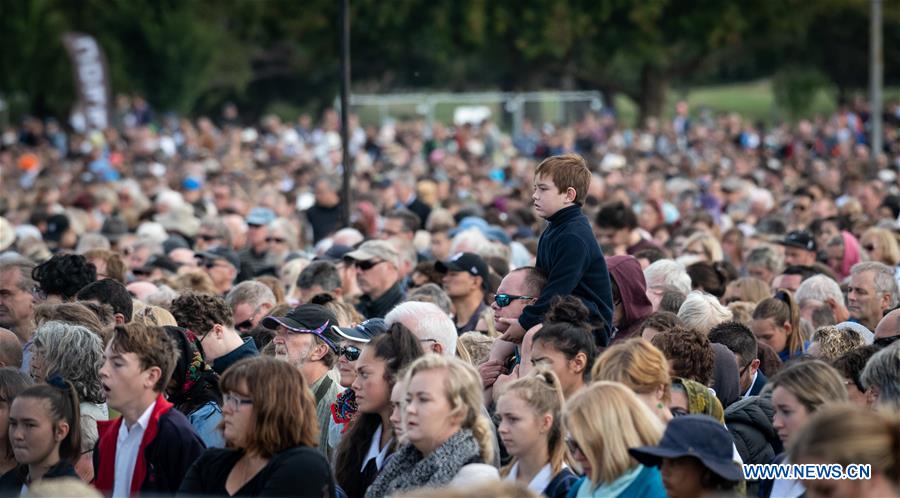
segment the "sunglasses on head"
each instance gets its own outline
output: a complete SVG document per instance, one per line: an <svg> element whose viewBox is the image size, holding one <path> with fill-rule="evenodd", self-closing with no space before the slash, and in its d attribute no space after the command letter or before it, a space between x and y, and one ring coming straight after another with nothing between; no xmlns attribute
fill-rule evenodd
<svg viewBox="0 0 900 498"><path fill-rule="evenodd" d="M355 346L348 345L346 346L340 346L338 349L338 355L343 356L348 360L352 362L357 360L361 353L361 349Z"/></svg>
<svg viewBox="0 0 900 498"><path fill-rule="evenodd" d="M383 260L375 261L370 260L366 261L356 261L355 265L359 270L367 271L384 262Z"/></svg>
<svg viewBox="0 0 900 498"><path fill-rule="evenodd" d="M502 293L500 294L495 294L493 298L498 307L503 308L510 305L514 300L530 300L535 298L531 296L517 295L513 295Z"/></svg>

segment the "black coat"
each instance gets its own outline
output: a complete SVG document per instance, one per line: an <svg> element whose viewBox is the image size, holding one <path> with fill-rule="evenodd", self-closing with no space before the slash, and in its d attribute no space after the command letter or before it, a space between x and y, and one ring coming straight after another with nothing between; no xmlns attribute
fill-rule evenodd
<svg viewBox="0 0 900 498"><path fill-rule="evenodd" d="M774 407L769 396L752 396L735 402L726 409L724 415L725 423L744 464L769 464L778 453L782 451L783 446L772 424L772 419L774 415ZM760 481L747 481L747 497L756 495L760 486Z"/></svg>
<svg viewBox="0 0 900 498"><path fill-rule="evenodd" d="M17 497L21 495L22 487L27 481L28 473L28 465L21 465L0 476L0 496L5 497ZM42 479L49 479L69 477L79 479L74 467L70 462L61 461L46 472Z"/></svg>

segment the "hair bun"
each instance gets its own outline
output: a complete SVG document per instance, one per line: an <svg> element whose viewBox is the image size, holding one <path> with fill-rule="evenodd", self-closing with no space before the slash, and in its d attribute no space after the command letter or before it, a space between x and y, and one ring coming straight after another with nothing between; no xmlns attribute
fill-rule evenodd
<svg viewBox="0 0 900 498"><path fill-rule="evenodd" d="M576 297L569 295L564 296L557 296L552 299L549 309L545 315L544 323L567 323L575 326L584 327L588 326L590 314L588 310L582 302Z"/></svg>

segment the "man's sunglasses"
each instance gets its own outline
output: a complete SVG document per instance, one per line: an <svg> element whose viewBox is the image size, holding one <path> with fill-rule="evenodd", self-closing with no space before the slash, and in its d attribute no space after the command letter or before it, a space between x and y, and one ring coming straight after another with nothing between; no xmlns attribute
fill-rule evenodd
<svg viewBox="0 0 900 498"><path fill-rule="evenodd" d="M355 265L359 270L367 271L384 262L383 260L375 261L370 260L366 261L356 261Z"/></svg>
<svg viewBox="0 0 900 498"><path fill-rule="evenodd" d="M349 361L356 361L359 357L361 353L361 349L355 346L349 345L347 346L340 346L338 350L338 354L345 357Z"/></svg>
<svg viewBox="0 0 900 498"><path fill-rule="evenodd" d="M497 305L498 307L503 308L510 305L514 300L530 300L535 298L531 296L516 295L504 294L496 294L493 296L493 300Z"/></svg>
<svg viewBox="0 0 900 498"><path fill-rule="evenodd" d="M213 241L219 239L219 237L214 235L206 234L200 234L196 237L200 240L207 242Z"/></svg>

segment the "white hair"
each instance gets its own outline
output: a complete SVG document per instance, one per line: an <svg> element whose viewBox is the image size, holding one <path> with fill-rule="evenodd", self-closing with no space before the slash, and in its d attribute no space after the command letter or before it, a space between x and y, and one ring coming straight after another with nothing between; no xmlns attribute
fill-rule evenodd
<svg viewBox="0 0 900 498"><path fill-rule="evenodd" d="M334 245L342 245L350 247L354 247L365 240L365 238L361 232L354 228L343 228L334 233L334 234L331 238Z"/></svg>
<svg viewBox="0 0 900 498"><path fill-rule="evenodd" d="M705 334L718 324L731 320L734 316L730 310L719 303L718 299L710 294L699 291L692 291L688 295L677 314L686 327L697 330Z"/></svg>
<svg viewBox="0 0 900 498"><path fill-rule="evenodd" d="M385 324L389 327L395 323L400 323L408 327L420 341L433 340L442 345L444 356L456 356L457 332L455 325L448 315L433 303L408 301L400 304L391 310L385 317Z"/></svg>
<svg viewBox="0 0 900 498"><path fill-rule="evenodd" d="M802 306L805 301L818 301L822 303L826 303L828 299L833 299L837 303L843 303L844 299L843 294L838 283L832 279L824 275L816 275L803 281L795 293L795 300Z"/></svg>
<svg viewBox="0 0 900 498"><path fill-rule="evenodd" d="M750 191L749 200L751 206L756 205L768 212L772 210L775 206L774 198L772 194L769 190L761 188L754 188Z"/></svg>
<svg viewBox="0 0 900 498"><path fill-rule="evenodd" d="M468 252L477 254L481 256L492 253L493 249L490 242L484 234L478 228L470 228L455 235L452 240L450 253L454 254L462 252Z"/></svg>
<svg viewBox="0 0 900 498"><path fill-rule="evenodd" d="M667 291L677 291L685 295L691 293L691 277L687 274L685 265L670 259L660 259L649 265L644 271L644 275L647 288L661 288Z"/></svg>

